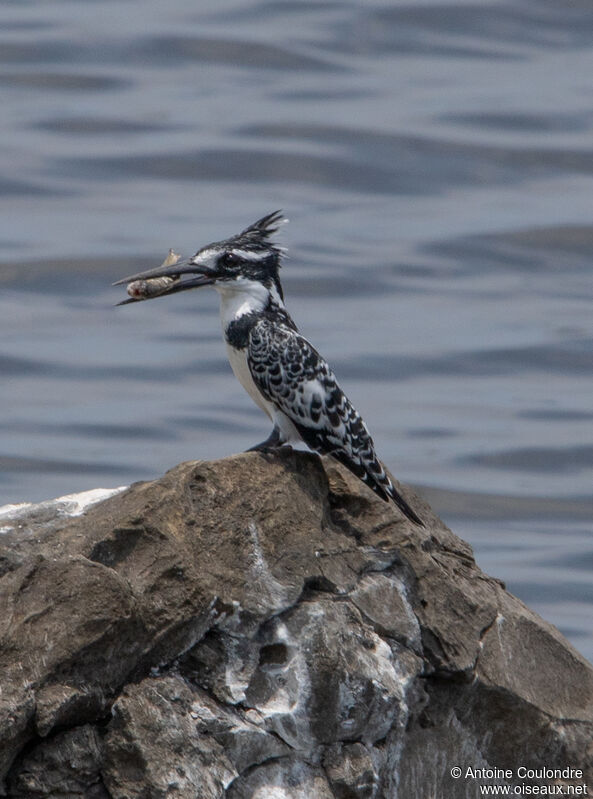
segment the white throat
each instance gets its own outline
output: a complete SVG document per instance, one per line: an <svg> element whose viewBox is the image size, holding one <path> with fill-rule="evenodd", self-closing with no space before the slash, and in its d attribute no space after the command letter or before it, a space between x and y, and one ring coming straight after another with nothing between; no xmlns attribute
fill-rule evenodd
<svg viewBox="0 0 593 799"><path fill-rule="evenodd" d="M270 297L282 307L283 304L275 288L268 289L258 281L245 278L239 278L233 282L223 283L215 286L220 296L220 309L223 332L229 324L247 314L262 312L267 305Z"/></svg>

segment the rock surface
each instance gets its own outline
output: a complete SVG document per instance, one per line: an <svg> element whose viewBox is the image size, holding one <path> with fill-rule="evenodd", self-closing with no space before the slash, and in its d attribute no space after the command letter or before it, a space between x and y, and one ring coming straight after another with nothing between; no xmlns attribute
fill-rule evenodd
<svg viewBox="0 0 593 799"><path fill-rule="evenodd" d="M510 783L563 784L563 779L519 779L517 768L581 768L593 791L593 669L553 628L476 567L470 547L451 533L417 497L410 500L428 524L420 530L333 462L284 450L271 456L251 452L219 461L183 463L155 482L136 484L71 518L60 505L13 509L0 519L0 773L7 796L95 799L392 799L414 797L474 798L490 780L451 779L451 767L512 769Z"/></svg>

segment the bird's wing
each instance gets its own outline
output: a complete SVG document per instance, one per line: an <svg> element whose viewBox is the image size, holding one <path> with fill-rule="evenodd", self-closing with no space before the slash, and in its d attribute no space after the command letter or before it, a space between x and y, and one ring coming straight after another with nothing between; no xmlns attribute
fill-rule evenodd
<svg viewBox="0 0 593 799"><path fill-rule="evenodd" d="M333 456L385 500L391 499L410 520L423 527L423 522L395 488L376 455L372 439L362 418L341 389L329 365L309 342L295 330L287 326L274 323L264 318L253 327L249 336L247 362L254 382L265 398L290 418L304 442L315 451Z"/></svg>
<svg viewBox="0 0 593 799"><path fill-rule="evenodd" d="M363 480L369 471L384 472L376 458L371 437L361 417L344 394L328 364L309 342L297 332L283 325L279 325L263 319L250 332L247 361L253 379L262 394L290 419L307 445L317 452L333 455Z"/></svg>

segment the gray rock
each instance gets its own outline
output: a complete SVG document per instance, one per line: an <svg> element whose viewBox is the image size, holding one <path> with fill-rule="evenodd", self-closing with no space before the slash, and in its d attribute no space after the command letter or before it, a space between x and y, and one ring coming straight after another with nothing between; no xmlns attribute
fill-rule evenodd
<svg viewBox="0 0 593 799"><path fill-rule="evenodd" d="M477 568L470 547L445 527L418 498L401 489L428 522L420 530L336 464L307 454L283 451L272 455L250 453L215 462L181 464L157 481L135 485L87 509L73 497L41 505L1 510L0 591L0 773L9 796L102 799L160 799L185 797L391 799L415 796L478 797L479 781L451 779L451 766L582 768L584 783L593 781L593 669L554 629Z"/></svg>
<svg viewBox="0 0 593 799"><path fill-rule="evenodd" d="M109 799L100 775L103 760L102 741L97 731L92 725L85 725L58 734L36 746L31 753L24 754L11 782L9 795L15 799L40 799L66 796L70 799Z"/></svg>
<svg viewBox="0 0 593 799"><path fill-rule="evenodd" d="M113 717L105 741L104 782L113 799L143 799L147 796L162 797L174 796L180 799L193 799L198 796L208 799L221 799L230 783L237 775L221 744L212 736L201 730L195 722L196 712L193 707L193 692L179 676L166 676L159 678L149 678L136 685L128 686L113 706Z"/></svg>
<svg viewBox="0 0 593 799"><path fill-rule="evenodd" d="M292 758L284 758L277 761L260 766L234 782L227 793L228 799L334 799L334 795L329 785L328 779L321 768L312 766L302 761Z"/></svg>
<svg viewBox="0 0 593 799"><path fill-rule="evenodd" d="M411 606L405 582L395 574L374 573L363 576L350 595L351 600L372 625L374 630L385 639L393 638L412 650L421 652L421 643L420 626Z"/></svg>
<svg viewBox="0 0 593 799"><path fill-rule="evenodd" d="M259 663L260 645L248 635L229 635L223 630L217 629L209 632L200 643L193 647L182 661L184 673L188 674L197 684L207 689L219 700L234 705L245 700L245 694Z"/></svg>
<svg viewBox="0 0 593 799"><path fill-rule="evenodd" d="M336 799L372 799L376 794L378 777L372 757L368 749L362 743L344 744L339 743L327 748L324 756L323 765L329 780L331 788Z"/></svg>
<svg viewBox="0 0 593 799"><path fill-rule="evenodd" d="M266 636L260 651L260 662L246 693L246 701L266 717L270 727L297 752L311 756L318 745L351 740L375 741L383 738L396 722L396 715L406 714L405 703L406 685L421 668L421 659L396 661L390 648L369 626L364 624L358 611L346 602L339 602L323 597L317 600L305 602L279 617L266 630Z"/></svg>
<svg viewBox="0 0 593 799"><path fill-rule="evenodd" d="M88 685L80 687L57 683L46 685L40 688L36 696L35 726L38 733L41 737L45 737L52 729L73 726L80 723L83 718L93 720L100 716L105 709L107 703L102 692Z"/></svg>

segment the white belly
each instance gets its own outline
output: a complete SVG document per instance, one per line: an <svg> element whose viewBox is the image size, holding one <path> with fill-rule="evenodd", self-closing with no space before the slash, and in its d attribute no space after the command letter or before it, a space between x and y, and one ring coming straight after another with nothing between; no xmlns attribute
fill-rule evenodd
<svg viewBox="0 0 593 799"><path fill-rule="evenodd" d="M273 419L275 425L280 431L283 443L289 444L295 449L307 451L312 451L301 438L295 426L288 416L281 411L274 409L274 414Z"/></svg>
<svg viewBox="0 0 593 799"><path fill-rule="evenodd" d="M226 346L229 362L236 377L258 407L260 407L273 421L275 413L275 407L264 398L255 384L252 377L247 363L246 350L237 350L227 344Z"/></svg>
<svg viewBox="0 0 593 799"><path fill-rule="evenodd" d="M253 381L247 362L246 351L234 349L227 344L227 353L232 370L241 384L258 407L264 411L280 431L284 443L291 444L293 448L310 450L302 440L291 420L282 412L264 398Z"/></svg>

